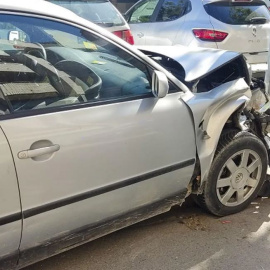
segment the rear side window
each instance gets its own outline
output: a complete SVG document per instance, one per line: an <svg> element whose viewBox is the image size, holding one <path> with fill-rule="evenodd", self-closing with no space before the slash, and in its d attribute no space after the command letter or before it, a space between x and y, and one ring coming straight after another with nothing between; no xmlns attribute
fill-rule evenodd
<svg viewBox="0 0 270 270"><path fill-rule="evenodd" d="M233 3L225 2L214 3L208 4L204 6L206 11L209 15L222 22L228 24L237 25L258 24L262 24L266 22L261 19L270 20L270 14L265 5L261 4L261 5L257 4L237 3L238 4Z"/></svg>
<svg viewBox="0 0 270 270"><path fill-rule="evenodd" d="M156 22L157 21L161 22L164 21L171 21L179 18L191 10L191 4L189 0L164 0L164 1L158 13Z"/></svg>
<svg viewBox="0 0 270 270"><path fill-rule="evenodd" d="M150 22L153 14L158 3L158 0L149 0L147 1L143 1L136 6L135 7L128 16L129 18L128 22L131 23L141 23Z"/></svg>
<svg viewBox="0 0 270 270"><path fill-rule="evenodd" d="M100 0L86 1L78 0L74 1L60 0L49 0L49 2L59 5L72 11L76 14L83 18L101 26L105 27L120 26L125 25L125 22L116 9L109 1Z"/></svg>

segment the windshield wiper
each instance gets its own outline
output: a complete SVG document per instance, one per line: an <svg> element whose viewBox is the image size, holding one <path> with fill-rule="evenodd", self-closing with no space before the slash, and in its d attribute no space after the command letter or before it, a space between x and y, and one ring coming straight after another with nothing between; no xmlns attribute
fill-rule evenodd
<svg viewBox="0 0 270 270"><path fill-rule="evenodd" d="M253 24L265 24L267 21L268 20L264 17L254 17L250 19L247 21Z"/></svg>

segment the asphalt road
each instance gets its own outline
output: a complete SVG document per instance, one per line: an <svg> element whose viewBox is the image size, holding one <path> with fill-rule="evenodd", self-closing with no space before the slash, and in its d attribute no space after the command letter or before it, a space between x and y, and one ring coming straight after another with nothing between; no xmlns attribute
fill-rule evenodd
<svg viewBox="0 0 270 270"><path fill-rule="evenodd" d="M239 269L252 270L270 270L270 198L258 198L250 207L241 213L223 218L219 218L206 214L194 205L187 205L183 207L175 207L169 212L104 237L23 269L25 270L183 270L209 270L226 269L235 270Z"/></svg>

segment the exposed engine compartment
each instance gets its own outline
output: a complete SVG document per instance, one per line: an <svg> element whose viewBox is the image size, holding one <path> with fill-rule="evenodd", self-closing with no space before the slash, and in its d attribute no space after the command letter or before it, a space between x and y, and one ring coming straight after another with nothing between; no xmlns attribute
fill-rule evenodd
<svg viewBox="0 0 270 270"><path fill-rule="evenodd" d="M264 142L268 150L270 149L270 95L266 91L264 82L260 79L254 79L253 77L250 87L252 94L250 101L244 109L243 114L246 118L244 122L244 126L261 138Z"/></svg>
<svg viewBox="0 0 270 270"><path fill-rule="evenodd" d="M197 93L209 91L215 88L224 83L235 80L239 78L244 78L246 82L249 86L250 80L249 75L247 71L243 69L243 58L239 57L224 65L202 78L196 82L195 81L192 89L196 90ZM196 84L196 88L194 87Z"/></svg>

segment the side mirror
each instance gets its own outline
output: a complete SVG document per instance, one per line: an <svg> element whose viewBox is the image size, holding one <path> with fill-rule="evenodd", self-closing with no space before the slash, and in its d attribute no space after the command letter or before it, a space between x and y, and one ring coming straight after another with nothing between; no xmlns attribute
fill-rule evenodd
<svg viewBox="0 0 270 270"><path fill-rule="evenodd" d="M168 92L169 88L169 85L168 80L166 76L163 72L155 70L154 71L152 77L152 92L155 97L162 98L166 96Z"/></svg>

